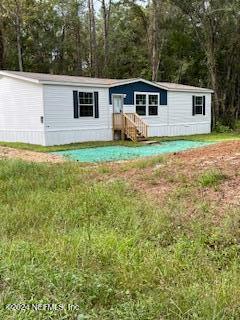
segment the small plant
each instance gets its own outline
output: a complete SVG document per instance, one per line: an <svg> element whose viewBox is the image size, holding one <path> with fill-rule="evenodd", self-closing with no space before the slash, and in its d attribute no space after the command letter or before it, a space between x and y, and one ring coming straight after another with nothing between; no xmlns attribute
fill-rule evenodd
<svg viewBox="0 0 240 320"><path fill-rule="evenodd" d="M226 176L219 171L217 170L209 170L204 173L199 177L198 181L202 187L212 187L216 186L222 181L227 178L226 177Z"/></svg>
<svg viewBox="0 0 240 320"><path fill-rule="evenodd" d="M140 169L144 169L150 167L151 167L164 163L164 158L161 156L156 156L154 157L149 157L142 160L138 160L132 163L131 163L130 167L133 168Z"/></svg>
<svg viewBox="0 0 240 320"><path fill-rule="evenodd" d="M112 173L112 168L109 166L101 166L98 168L98 172L101 174L108 174Z"/></svg>
<svg viewBox="0 0 240 320"><path fill-rule="evenodd" d="M230 127L223 124L219 121L217 121L215 127L215 131L218 133L227 133L232 132L232 129Z"/></svg>

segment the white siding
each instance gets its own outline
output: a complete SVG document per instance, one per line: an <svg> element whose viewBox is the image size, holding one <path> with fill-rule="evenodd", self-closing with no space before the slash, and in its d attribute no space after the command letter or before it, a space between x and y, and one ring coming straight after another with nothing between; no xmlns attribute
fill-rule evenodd
<svg viewBox="0 0 240 320"><path fill-rule="evenodd" d="M36 84L4 76L0 78L0 141L14 141L45 145L56 145L87 141L103 141L112 140L112 106L109 106L109 92L108 88L104 88L94 87L95 88L55 85L44 85ZM211 129L211 94L183 92L174 92L168 91L168 106L159 106L159 111L158 116L146 116L142 118L149 124L149 136L172 136L209 133ZM73 90L88 92L99 91L99 118L84 117L76 119L73 116ZM192 95L206 95L206 115L192 115ZM135 112L135 105L128 106L124 105L124 112ZM44 116L44 125L40 120L41 116Z"/></svg>
<svg viewBox="0 0 240 320"><path fill-rule="evenodd" d="M141 117L149 126L149 135L150 137L155 136L167 136L168 134L168 106L160 105L158 108L158 116L141 116ZM135 113L137 108L133 105L124 105L123 110L127 113Z"/></svg>
<svg viewBox="0 0 240 320"><path fill-rule="evenodd" d="M168 91L168 106L159 106L159 111L158 116L148 116L142 117L149 125L149 136L168 136L191 135L196 134L211 133L211 94L206 94L195 92L196 93L182 92L174 92ZM206 115L192 115L192 96L196 95L206 96ZM135 113L135 106L133 109Z"/></svg>
<svg viewBox="0 0 240 320"><path fill-rule="evenodd" d="M46 145L55 145L87 141L103 141L112 140L112 114L109 107L109 92L107 88L97 88L77 87L69 86L43 85L44 107L44 121L46 133ZM99 118L87 117L81 117L74 120L73 113L73 90L88 92L92 92L97 91L99 94Z"/></svg>
<svg viewBox="0 0 240 320"><path fill-rule="evenodd" d="M44 115L43 114L42 86L38 84L34 84L29 82L11 78L3 75L0 79L0 141L17 142L23 142L35 144L44 144L44 127L39 118Z"/></svg>
<svg viewBox="0 0 240 320"><path fill-rule="evenodd" d="M187 135L196 134L211 133L211 94L205 94L197 92L190 93L186 92L168 92L169 116L169 128L168 135L170 136ZM206 115L192 115L192 96L206 96Z"/></svg>
<svg viewBox="0 0 240 320"><path fill-rule="evenodd" d="M123 112L126 113L134 113L135 111L135 106L131 105L124 105L123 108Z"/></svg>
<svg viewBox="0 0 240 320"><path fill-rule="evenodd" d="M211 122L211 94L206 94L195 92L196 93L178 92L168 92L169 115L169 123L171 124L194 123L207 123ZM192 116L192 96L206 96L206 115L198 115Z"/></svg>

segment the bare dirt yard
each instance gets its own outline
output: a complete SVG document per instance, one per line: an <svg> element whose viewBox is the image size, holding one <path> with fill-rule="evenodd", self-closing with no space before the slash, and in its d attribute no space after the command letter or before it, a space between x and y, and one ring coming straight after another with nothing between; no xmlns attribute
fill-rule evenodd
<svg viewBox="0 0 240 320"><path fill-rule="evenodd" d="M232 141L230 142L223 142L197 149L185 151L180 153L172 154L158 159L150 158L153 160L139 160L130 163L128 169L125 168L126 164L112 164L111 173L99 176L99 180L106 179L117 179L121 178L130 183L134 188L162 206L174 199L177 203L182 202L185 212L189 215L196 215L192 208L195 208L198 202L205 206L211 208L212 213L215 209L215 214L214 219L220 219L221 215L226 213L228 209L240 209L240 141Z"/></svg>
<svg viewBox="0 0 240 320"><path fill-rule="evenodd" d="M64 162L64 159L61 157L56 155L45 153L38 152L12 148L0 146L0 159L20 159L22 160L31 162L58 163Z"/></svg>

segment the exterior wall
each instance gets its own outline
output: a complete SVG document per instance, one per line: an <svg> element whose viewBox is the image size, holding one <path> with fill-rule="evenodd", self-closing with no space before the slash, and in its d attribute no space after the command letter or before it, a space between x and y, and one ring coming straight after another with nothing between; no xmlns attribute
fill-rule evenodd
<svg viewBox="0 0 240 320"><path fill-rule="evenodd" d="M108 88L88 87L62 86L54 85L43 85L44 109L44 122L46 138L46 145L56 145L88 141L105 141L112 140L112 114L108 104L109 94ZM99 118L87 117L73 118L73 90L88 92L99 92Z"/></svg>
<svg viewBox="0 0 240 320"><path fill-rule="evenodd" d="M140 117L149 125L149 137L160 136L171 136L188 135L210 133L211 131L211 93L206 93L192 92L194 93L186 92L174 92L168 91L168 105L164 106L160 105L158 109L158 116L144 116ZM192 115L192 96L206 96L206 115ZM124 105L123 110L125 112L136 112L135 105Z"/></svg>
<svg viewBox="0 0 240 320"><path fill-rule="evenodd" d="M133 97L135 91L140 92L155 92L160 89L150 85L139 82L137 87L130 85L115 87L110 89L106 88L51 85L44 85L36 84L4 76L0 78L0 141L21 142L44 145L56 145L88 141L107 141L113 139L112 128L112 105L109 105L109 95L111 98L111 93L118 93L127 94L124 104L124 112L136 112ZM162 104L166 98L167 105L159 105L158 112L158 116L146 116L142 117L149 125L149 136L174 136L207 133L211 131L211 93L187 92L176 92L168 91L166 96L163 89ZM88 92L99 92L99 118L85 117L75 119L73 115L73 90ZM192 96L202 95L206 96L206 115L192 115ZM42 115L44 120L43 125L41 122Z"/></svg>
<svg viewBox="0 0 240 320"><path fill-rule="evenodd" d="M115 94L126 94L126 96L124 99L124 104L126 105L130 105L130 106L134 104L134 93L137 92L146 92L159 93L160 95L160 104L163 105L167 105L167 96L168 92L167 91L153 85L148 84L140 81L137 82L119 86L113 87L109 89L109 100L110 106L112 103L112 95Z"/></svg>
<svg viewBox="0 0 240 320"><path fill-rule="evenodd" d="M169 136L186 135L196 134L211 133L211 93L203 93L195 92L191 93L187 92L169 92L169 123L168 134ZM192 115L192 96L206 96L206 115Z"/></svg>
<svg viewBox="0 0 240 320"><path fill-rule="evenodd" d="M149 126L149 135L150 137L155 136L167 136L168 134L168 116L169 108L170 107L166 106L159 105L158 110L158 115L156 116L141 116L141 117ZM135 105L124 105L123 108L123 112L128 113L135 113L136 109Z"/></svg>
<svg viewBox="0 0 240 320"><path fill-rule="evenodd" d="M0 77L0 141L15 142L22 142L34 144L45 144L44 131L44 127L40 120L43 114L42 86L38 84L34 84L29 82L16 79L5 76Z"/></svg>

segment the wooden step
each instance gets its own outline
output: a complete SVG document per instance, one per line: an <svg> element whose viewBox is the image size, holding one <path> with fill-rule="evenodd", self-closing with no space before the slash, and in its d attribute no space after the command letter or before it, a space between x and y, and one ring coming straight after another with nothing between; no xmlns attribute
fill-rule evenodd
<svg viewBox="0 0 240 320"><path fill-rule="evenodd" d="M147 138L142 136L143 137L137 137L137 141L140 142L147 142L148 141Z"/></svg>
<svg viewBox="0 0 240 320"><path fill-rule="evenodd" d="M159 144L159 141L147 140L147 138L144 142L144 140L142 141L138 141L141 143L145 145Z"/></svg>
<svg viewBox="0 0 240 320"><path fill-rule="evenodd" d="M133 141L145 141L147 140L148 132L148 125L135 113L125 113L121 114L114 114L113 117L113 127L114 129L118 129L118 127L121 131L121 135L122 139L127 138L131 139Z"/></svg>

